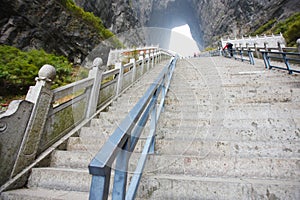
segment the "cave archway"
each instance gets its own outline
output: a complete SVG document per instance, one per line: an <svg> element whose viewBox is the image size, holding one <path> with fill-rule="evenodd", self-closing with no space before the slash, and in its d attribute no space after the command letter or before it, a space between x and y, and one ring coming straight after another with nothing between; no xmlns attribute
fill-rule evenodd
<svg viewBox="0 0 300 200"><path fill-rule="evenodd" d="M204 46L203 38L203 34L201 30L200 21L193 4L188 1L177 0L173 1L169 1L167 5L162 6L162 5L158 3L153 5L149 18L145 25L149 27L158 27L165 28L171 30L176 27L182 26L187 24L190 27L192 36L197 43L199 49L202 50ZM164 38L170 38L169 36Z"/></svg>

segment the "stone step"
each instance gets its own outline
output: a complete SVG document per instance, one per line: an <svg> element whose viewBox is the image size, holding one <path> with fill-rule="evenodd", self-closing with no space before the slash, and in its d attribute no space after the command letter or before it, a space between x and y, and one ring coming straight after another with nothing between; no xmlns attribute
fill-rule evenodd
<svg viewBox="0 0 300 200"><path fill-rule="evenodd" d="M56 151L53 156L52 159L51 163L51 167L57 169L62 169L64 172L64 169L70 169L87 170L90 163L93 157L90 152L86 152L62 151ZM127 173L128 171L128 176L132 176L137 166L138 160L140 159L141 155L141 151L139 152L134 152L130 153L130 160L129 158ZM112 171L112 175L113 174L116 167L115 162L109 167L111 167ZM48 172L44 172L42 173L46 173Z"/></svg>
<svg viewBox="0 0 300 200"><path fill-rule="evenodd" d="M84 151L61 151L57 150L53 152L51 156L51 162L50 166L54 168L61 168L80 169L88 169L88 166L91 161L96 154L94 154L98 152Z"/></svg>
<svg viewBox="0 0 300 200"><path fill-rule="evenodd" d="M195 135L194 137L185 137L170 139L166 138L162 139L159 135L156 138L155 147L155 151L157 154L172 155L188 155L201 156L205 155L209 153L210 156L232 156L245 157L250 155L254 157L262 157L285 158L294 158L298 156L299 147L299 142L283 141L279 140L270 142L271 141L242 141L220 140L217 137L214 141L213 138L200 138ZM88 140L83 140L77 139L76 144L68 146L67 150L72 151L78 151L76 152L86 151L94 155L99 151L103 144L98 144L92 137ZM144 146L146 139L141 137L136 147L135 152L140 153Z"/></svg>
<svg viewBox="0 0 300 200"><path fill-rule="evenodd" d="M256 179L238 178L240 177L233 178L211 177L202 176L172 175L167 174L155 175L149 175L147 174L142 178L138 193L138 199L212 199L229 199L227 200L238 199L299 199L299 182L295 181L280 181L264 179L262 180Z"/></svg>
<svg viewBox="0 0 300 200"><path fill-rule="evenodd" d="M254 120L253 122L249 121L244 122L238 120L226 126L215 122L216 127L210 127L211 122L207 121L193 125L189 126L185 124L176 123L165 123L159 122L159 127L156 134L158 138L173 139L182 139L191 140L199 138L204 140L229 141L245 141L254 142L258 141L263 142L276 142L280 141L287 142L295 141L296 142L300 142L300 128L294 125L290 125L293 121L286 120L279 123L267 124L263 121Z"/></svg>
<svg viewBox="0 0 300 200"><path fill-rule="evenodd" d="M89 193L87 192L68 191L58 190L53 190L41 188L31 188L29 189L22 189L10 191L5 192L1 194L1 199L4 200L13 200L11 199L18 200L54 200L52 199L59 200L88 200L89 198Z"/></svg>
<svg viewBox="0 0 300 200"><path fill-rule="evenodd" d="M101 148L106 141L108 139L100 139L91 137L91 138L73 137L72 137L68 139L67 146L67 151L81 151L96 152Z"/></svg>
<svg viewBox="0 0 300 200"><path fill-rule="evenodd" d="M207 155L201 156L175 155L150 155L144 172L146 173L187 175L196 176L228 178L233 178L238 177L242 179L247 178L266 179L281 180L298 181L299 173L299 159L263 158L252 158L251 155L248 157L227 157L223 156L217 157L213 157L207 154Z"/></svg>
<svg viewBox="0 0 300 200"><path fill-rule="evenodd" d="M33 168L27 185L30 188L41 188L55 190L73 191L82 192L88 192L90 187L91 181L91 175L89 175L87 167L86 169L80 169L58 168L54 168L48 167L46 168Z"/></svg>

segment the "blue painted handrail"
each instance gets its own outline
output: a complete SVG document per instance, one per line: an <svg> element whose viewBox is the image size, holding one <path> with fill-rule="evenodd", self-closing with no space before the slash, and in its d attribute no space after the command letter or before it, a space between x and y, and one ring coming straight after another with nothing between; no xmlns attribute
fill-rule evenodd
<svg viewBox="0 0 300 200"><path fill-rule="evenodd" d="M291 65L290 66L290 61L292 61L297 64L300 64L300 53L290 52L277 52L265 51L261 51L263 59L264 59L265 66L267 69L278 68L276 69L286 70L291 74L294 72L300 73L300 70L293 69ZM271 63L272 58L274 60L281 60L285 65L285 67L284 67L273 65Z"/></svg>
<svg viewBox="0 0 300 200"><path fill-rule="evenodd" d="M145 164L148 153L154 153L155 138L156 124L164 105L165 97L169 87L170 83L177 59L173 57L168 65L167 64L156 80L149 88L142 98L138 102L121 123L101 149L93 159L89 165L89 171L92 176L92 180L89 200L100 200L107 199L109 194L110 180L112 172L112 165L115 160L116 162L114 169L114 181L112 193L112 199L134 199L136 195ZM126 191L128 170L128 164L130 157L149 118L150 118L150 132L139 160L135 171L129 185L128 189ZM157 101L158 97L160 97L160 103L158 106Z"/></svg>
<svg viewBox="0 0 300 200"><path fill-rule="evenodd" d="M241 60L242 62L246 61L253 65L255 64L253 53L253 51L249 49L239 48L235 49L232 49L230 53L230 50L223 51L222 53L224 57L233 58L236 60Z"/></svg>

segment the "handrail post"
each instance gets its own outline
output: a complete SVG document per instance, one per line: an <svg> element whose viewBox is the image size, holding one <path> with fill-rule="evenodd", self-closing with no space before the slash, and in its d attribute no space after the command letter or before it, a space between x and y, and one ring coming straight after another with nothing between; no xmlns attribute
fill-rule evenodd
<svg viewBox="0 0 300 200"><path fill-rule="evenodd" d="M271 69L270 63L268 57L268 53L269 52L265 51L263 53L262 51L262 56L265 64L265 68L267 69Z"/></svg>
<svg viewBox="0 0 300 200"><path fill-rule="evenodd" d="M284 62L286 66L288 71L289 71L289 74L292 74L294 72L292 71L287 58L285 53L283 51L282 53L282 57L283 55Z"/></svg>
<svg viewBox="0 0 300 200"><path fill-rule="evenodd" d="M115 64L115 68L118 69L119 69L118 80L117 85L116 96L117 96L121 93L122 89L123 81L124 68L122 63L120 62L119 62Z"/></svg>
<svg viewBox="0 0 300 200"><path fill-rule="evenodd" d="M93 62L93 67L90 71L89 74L89 78L93 78L94 80L93 87L92 87L88 103L86 117L87 118L91 117L96 111L100 92L102 78L102 74L105 69L105 66L103 66L103 62L101 58L96 58Z"/></svg>
<svg viewBox="0 0 300 200"><path fill-rule="evenodd" d="M255 63L253 55L253 53L249 48L248 50L248 54L250 62L250 64L254 65Z"/></svg>
<svg viewBox="0 0 300 200"><path fill-rule="evenodd" d="M89 200L108 200L110 182L111 172L111 168L107 167L105 168L107 169L100 169L101 172L103 172L103 174L97 174L97 175L92 173L90 169L90 174L94 175L92 177L90 192L89 195Z"/></svg>
<svg viewBox="0 0 300 200"><path fill-rule="evenodd" d="M151 141L150 149L149 150L149 154L154 154L155 150L155 136L157 124L157 96L159 95L155 94L156 95L152 98L156 98L154 106L151 112L150 129L150 135L152 136Z"/></svg>
<svg viewBox="0 0 300 200"><path fill-rule="evenodd" d="M131 58L133 59L130 59L130 63L134 64L133 65L132 74L132 83L135 81L136 77L136 71L137 73L136 67L136 63L135 58Z"/></svg>
<svg viewBox="0 0 300 200"><path fill-rule="evenodd" d="M117 158L116 159L116 164L115 168L114 181L112 197L112 199L121 199L121 200L125 199L126 193L127 182L128 170L128 164L130 156L129 157L131 144L130 138L132 137L128 137L128 138L124 145L122 149L118 154Z"/></svg>
<svg viewBox="0 0 300 200"><path fill-rule="evenodd" d="M39 70L38 77L36 80L36 85L30 88L25 99L25 100L30 102L34 104L28 124L18 153L14 167L13 166L12 177L18 173L32 162L36 157L37 152L39 147L40 141L48 115L48 113L52 104L53 92L50 87L56 75L56 71L54 67L50 65L45 65Z"/></svg>
<svg viewBox="0 0 300 200"><path fill-rule="evenodd" d="M264 47L265 51L268 51L267 44L269 43L265 42L264 43Z"/></svg>

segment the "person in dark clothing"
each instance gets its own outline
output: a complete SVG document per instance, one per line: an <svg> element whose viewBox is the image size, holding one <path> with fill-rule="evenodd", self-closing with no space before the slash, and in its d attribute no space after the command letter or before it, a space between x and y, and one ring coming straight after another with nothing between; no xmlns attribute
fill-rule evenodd
<svg viewBox="0 0 300 200"><path fill-rule="evenodd" d="M229 49L228 50L230 54L232 58L233 56L233 44L229 42L228 41L223 49L223 52L225 49Z"/></svg>

